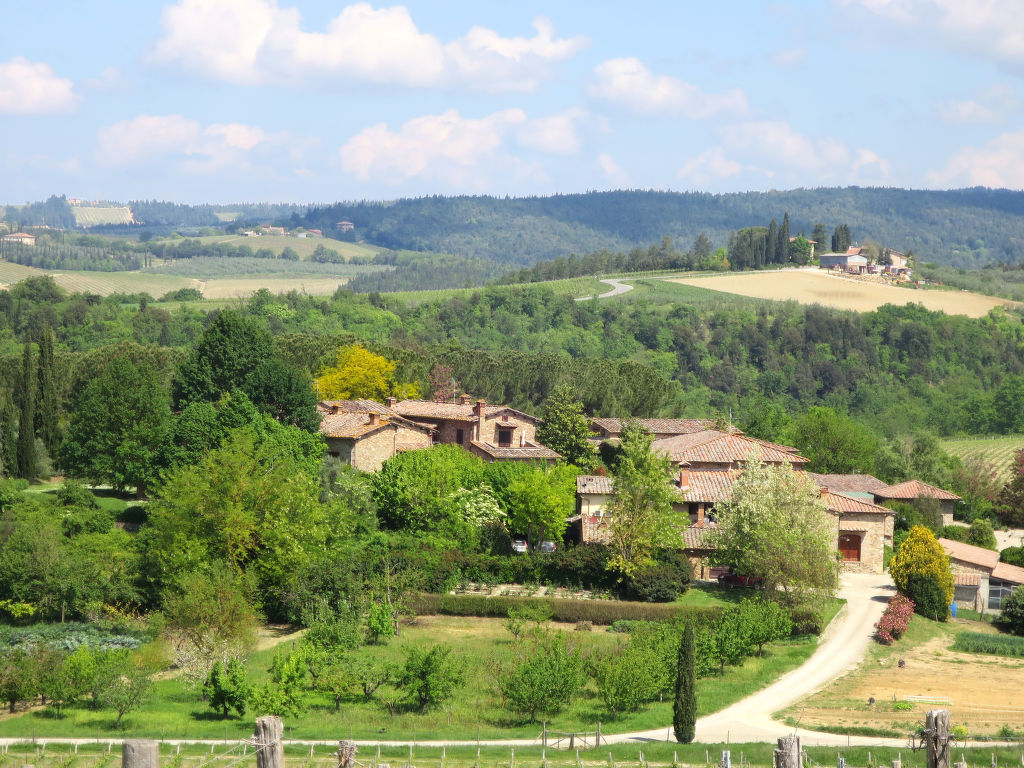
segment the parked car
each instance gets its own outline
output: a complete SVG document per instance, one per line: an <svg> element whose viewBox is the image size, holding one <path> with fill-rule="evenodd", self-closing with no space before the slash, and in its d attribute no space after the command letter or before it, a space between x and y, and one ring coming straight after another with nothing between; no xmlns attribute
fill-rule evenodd
<svg viewBox="0 0 1024 768"><path fill-rule="evenodd" d="M513 552L518 553L524 553L528 552L528 544L525 538L518 537L513 539L511 545Z"/></svg>
<svg viewBox="0 0 1024 768"><path fill-rule="evenodd" d="M542 540L537 549L538 552L543 553L552 553L557 550L557 546L555 542L550 540Z"/></svg>
<svg viewBox="0 0 1024 768"><path fill-rule="evenodd" d="M719 584L732 587L754 587L761 586L764 582L764 578L757 576L744 576L730 572L720 574L717 578Z"/></svg>

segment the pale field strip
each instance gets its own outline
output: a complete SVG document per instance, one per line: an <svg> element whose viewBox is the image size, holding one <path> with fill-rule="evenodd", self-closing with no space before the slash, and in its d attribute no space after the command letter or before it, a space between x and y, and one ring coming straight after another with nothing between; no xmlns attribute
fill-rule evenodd
<svg viewBox="0 0 1024 768"><path fill-rule="evenodd" d="M792 300L804 304L819 304L837 309L861 312L873 311L886 304L901 305L917 303L931 310L977 318L984 317L992 308L1000 306L1020 306L1017 302L970 292L903 288L877 283L847 279L816 270L789 270L752 272L680 279L672 278L671 282L750 297L781 301Z"/></svg>

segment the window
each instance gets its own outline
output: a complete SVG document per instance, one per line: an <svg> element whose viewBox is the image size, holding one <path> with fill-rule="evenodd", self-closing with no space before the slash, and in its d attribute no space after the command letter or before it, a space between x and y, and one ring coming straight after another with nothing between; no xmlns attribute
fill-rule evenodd
<svg viewBox="0 0 1024 768"><path fill-rule="evenodd" d="M857 534L851 534L848 533L839 535L839 542L838 546L841 560L845 562L859 562L861 558L861 536Z"/></svg>
<svg viewBox="0 0 1024 768"><path fill-rule="evenodd" d="M1005 581L994 579L990 579L989 584L989 595L988 608L991 610L1001 610L1003 601L1008 597L1016 585Z"/></svg>
<svg viewBox="0 0 1024 768"><path fill-rule="evenodd" d="M456 444L464 444L464 429L457 429L456 434Z"/></svg>
<svg viewBox="0 0 1024 768"><path fill-rule="evenodd" d="M511 447L512 442L513 430L509 429L498 429L498 443L499 447Z"/></svg>

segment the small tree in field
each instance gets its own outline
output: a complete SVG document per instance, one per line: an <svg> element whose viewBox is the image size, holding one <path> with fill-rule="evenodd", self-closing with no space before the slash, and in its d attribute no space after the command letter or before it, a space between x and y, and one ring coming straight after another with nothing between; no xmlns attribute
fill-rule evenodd
<svg viewBox="0 0 1024 768"><path fill-rule="evenodd" d="M694 657L695 651L694 632L691 624L687 623L684 629L679 651L675 697L673 715L673 729L676 740L680 743L689 743L694 740L697 710L696 693L695 661Z"/></svg>
<svg viewBox="0 0 1024 768"><path fill-rule="evenodd" d="M504 700L511 710L529 718L529 722L535 722L538 714L556 713L574 698L584 683L584 672L582 656L578 648L572 646L564 632L538 634L534 642L526 647L514 661L498 676L498 686Z"/></svg>
<svg viewBox="0 0 1024 768"><path fill-rule="evenodd" d="M220 661L215 662L203 687L203 693L211 708L219 712L223 717L227 717L232 709L236 711L238 717L243 717L251 694L251 688L246 680L245 666L238 659L231 659L224 668Z"/></svg>
<svg viewBox="0 0 1024 768"><path fill-rule="evenodd" d="M442 704L450 698L463 679L463 671L456 658L452 657L452 648L441 643L428 648L414 647L408 649L405 664L399 676L398 687L405 692L407 697L418 711Z"/></svg>

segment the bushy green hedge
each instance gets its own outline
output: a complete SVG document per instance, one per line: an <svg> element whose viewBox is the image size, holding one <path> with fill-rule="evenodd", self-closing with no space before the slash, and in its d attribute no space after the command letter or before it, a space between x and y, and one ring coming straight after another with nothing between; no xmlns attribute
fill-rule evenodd
<svg viewBox="0 0 1024 768"><path fill-rule="evenodd" d="M970 632L964 632L958 634L952 648L954 650L975 653L981 653L1012 657L1024 657L1024 637Z"/></svg>
<svg viewBox="0 0 1024 768"><path fill-rule="evenodd" d="M559 598L530 598L503 596L489 597L478 595L450 595L422 594L415 599L411 607L419 615L440 614L461 616L506 617L510 609L518 609L536 606L549 606L555 621L575 623L581 621L589 621L595 624L608 625L621 620L642 620L653 621L682 618L700 623L716 621L722 610L715 607L690 607L671 604L644 603L603 600L579 600Z"/></svg>

